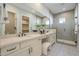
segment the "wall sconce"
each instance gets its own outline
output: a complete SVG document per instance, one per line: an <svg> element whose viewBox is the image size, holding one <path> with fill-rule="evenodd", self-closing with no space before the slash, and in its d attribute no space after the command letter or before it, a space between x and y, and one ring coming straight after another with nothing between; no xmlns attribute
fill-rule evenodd
<svg viewBox="0 0 79 59"><path fill-rule="evenodd" d="M3 7L3 17L4 23L9 23L8 18L7 16L6 18L6 4L4 2Z"/></svg>

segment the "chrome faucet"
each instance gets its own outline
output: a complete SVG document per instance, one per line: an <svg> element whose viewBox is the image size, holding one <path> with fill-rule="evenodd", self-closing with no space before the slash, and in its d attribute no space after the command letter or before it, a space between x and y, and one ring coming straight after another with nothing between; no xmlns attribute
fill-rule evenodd
<svg viewBox="0 0 79 59"><path fill-rule="evenodd" d="M20 32L19 31L18 37L22 37L26 35L25 34Z"/></svg>

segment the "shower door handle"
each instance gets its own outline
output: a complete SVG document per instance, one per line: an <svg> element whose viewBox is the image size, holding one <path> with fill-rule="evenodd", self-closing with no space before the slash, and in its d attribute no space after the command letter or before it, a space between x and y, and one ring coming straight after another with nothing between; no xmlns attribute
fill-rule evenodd
<svg viewBox="0 0 79 59"><path fill-rule="evenodd" d="M66 31L65 27L64 30L65 31Z"/></svg>

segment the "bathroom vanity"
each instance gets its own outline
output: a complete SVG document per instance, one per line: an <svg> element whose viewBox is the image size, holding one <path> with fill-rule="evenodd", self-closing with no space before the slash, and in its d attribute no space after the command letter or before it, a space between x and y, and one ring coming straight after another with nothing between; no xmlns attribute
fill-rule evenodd
<svg viewBox="0 0 79 59"><path fill-rule="evenodd" d="M13 37L7 37L9 36L5 37L5 36L0 38L0 55L3 56L38 56L42 55L42 43L43 39L45 39L50 42L51 45L55 43L56 41L56 31L57 30L53 29L51 30L47 33L43 34L35 33L31 32L33 33L28 33L27 35L22 37L18 37L15 35L11 36Z"/></svg>

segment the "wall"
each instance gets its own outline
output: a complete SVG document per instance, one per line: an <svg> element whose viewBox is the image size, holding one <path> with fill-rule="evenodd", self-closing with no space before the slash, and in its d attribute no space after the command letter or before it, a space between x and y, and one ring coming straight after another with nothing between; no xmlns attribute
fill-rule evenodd
<svg viewBox="0 0 79 59"><path fill-rule="evenodd" d="M1 19L1 7L0 9L0 21ZM1 22L0 24L0 34L1 32Z"/></svg>
<svg viewBox="0 0 79 59"><path fill-rule="evenodd" d="M1 2L0 5L0 33L2 34L4 30L3 28L4 24L2 24L2 20L3 14L2 16L3 11L2 13L3 10L2 7L3 9L2 4Z"/></svg>
<svg viewBox="0 0 79 59"><path fill-rule="evenodd" d="M78 5L78 12L77 10L78 16L78 26L79 24L79 2ZM79 28L78 29L79 31Z"/></svg>
<svg viewBox="0 0 79 59"><path fill-rule="evenodd" d="M77 11L78 15L78 37L77 35L78 40L78 44L77 45L79 51L79 2L78 4L78 13Z"/></svg>

